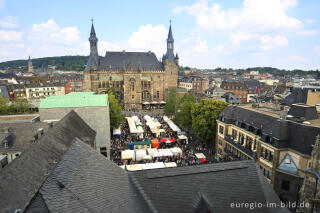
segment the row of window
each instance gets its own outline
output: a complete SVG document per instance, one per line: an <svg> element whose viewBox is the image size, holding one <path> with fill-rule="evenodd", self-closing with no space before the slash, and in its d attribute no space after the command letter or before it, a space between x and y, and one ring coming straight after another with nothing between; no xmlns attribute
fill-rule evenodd
<svg viewBox="0 0 320 213"><path fill-rule="evenodd" d="M261 147L261 157L266 160L270 162L273 162L274 152L271 151L263 147Z"/></svg>
<svg viewBox="0 0 320 213"><path fill-rule="evenodd" d="M241 152L239 150L228 144L226 144L226 148L225 149L230 152L234 154L232 155L234 155L243 160L245 160L249 159L248 156L247 156Z"/></svg>

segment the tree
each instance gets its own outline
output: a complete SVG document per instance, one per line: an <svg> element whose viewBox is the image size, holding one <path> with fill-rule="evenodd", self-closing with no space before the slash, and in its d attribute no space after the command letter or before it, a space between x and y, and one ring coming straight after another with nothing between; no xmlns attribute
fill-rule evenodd
<svg viewBox="0 0 320 213"><path fill-rule="evenodd" d="M186 93L182 98L179 105L177 115L175 119L178 124L185 128L190 128L192 125L192 121L191 110L196 101L195 97L193 93Z"/></svg>
<svg viewBox="0 0 320 213"><path fill-rule="evenodd" d="M110 127L111 129L115 129L119 127L121 124L123 120L122 111L121 106L120 106L118 101L115 96L115 95L112 90L109 90L108 93L109 107L110 123Z"/></svg>
<svg viewBox="0 0 320 213"><path fill-rule="evenodd" d="M174 115L176 112L178 100L177 89L175 88L170 88L169 93L169 95L167 99L166 104L164 107L164 113L168 115Z"/></svg>
<svg viewBox="0 0 320 213"><path fill-rule="evenodd" d="M0 115L20 114L31 113L33 112L31 108L31 104L25 99L15 99L14 101L10 102L7 98L0 96Z"/></svg>
<svg viewBox="0 0 320 213"><path fill-rule="evenodd" d="M196 135L197 135L209 144L215 141L216 131L216 121L218 118L221 111L226 107L227 107L228 103L220 101L218 101L214 99L205 99L203 100L202 100L198 103L194 104L191 110L192 122L192 127Z"/></svg>

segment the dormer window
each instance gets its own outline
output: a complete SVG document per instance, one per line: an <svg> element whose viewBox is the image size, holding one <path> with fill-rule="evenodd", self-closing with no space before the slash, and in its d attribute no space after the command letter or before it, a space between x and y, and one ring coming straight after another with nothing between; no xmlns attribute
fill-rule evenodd
<svg viewBox="0 0 320 213"><path fill-rule="evenodd" d="M8 148L8 142L6 140L4 143L3 141L3 146L4 148Z"/></svg>

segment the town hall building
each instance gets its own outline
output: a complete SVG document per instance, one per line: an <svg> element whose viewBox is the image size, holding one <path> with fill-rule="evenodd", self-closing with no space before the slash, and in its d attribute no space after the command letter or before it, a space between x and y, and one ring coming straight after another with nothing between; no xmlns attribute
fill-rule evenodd
<svg viewBox="0 0 320 213"><path fill-rule="evenodd" d="M124 109L140 109L144 106L164 104L170 88L177 87L178 73L178 65L179 61L178 54L174 55L174 41L170 24L167 42L167 52L163 56L161 61L159 61L154 52L127 52L123 50L119 52L107 51L104 57L99 57L97 46L98 39L96 35L93 23L92 22L90 37L89 36L90 48L90 55L83 75L84 91L92 91L100 94L107 92L109 88L113 88L115 91Z"/></svg>

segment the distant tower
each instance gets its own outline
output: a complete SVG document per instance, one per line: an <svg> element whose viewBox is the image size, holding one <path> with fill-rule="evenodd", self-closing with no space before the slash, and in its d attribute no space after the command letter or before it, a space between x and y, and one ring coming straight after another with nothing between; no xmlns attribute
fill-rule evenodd
<svg viewBox="0 0 320 213"><path fill-rule="evenodd" d="M162 57L162 61L165 72L165 78L164 76L165 84L165 98L168 98L169 88L175 87L175 89L178 85L178 69L179 59L178 54L174 55L174 41L171 24L171 20L170 19L170 24L167 41L167 50L166 54Z"/></svg>
<svg viewBox="0 0 320 213"><path fill-rule="evenodd" d="M28 73L34 73L34 71L32 63L30 56L29 54L28 65Z"/></svg>
<svg viewBox="0 0 320 213"><path fill-rule="evenodd" d="M85 70L96 69L98 69L97 68L99 64L99 58L97 46L98 39L96 35L93 23L93 19L92 18L92 23L90 35L89 39L88 39L90 43L90 55L87 63L86 68Z"/></svg>
<svg viewBox="0 0 320 213"><path fill-rule="evenodd" d="M174 41L172 33L171 23L171 19L170 21L170 24L168 36L167 41L167 52L165 56L165 58L169 60L171 62L173 62L175 57L174 56Z"/></svg>

